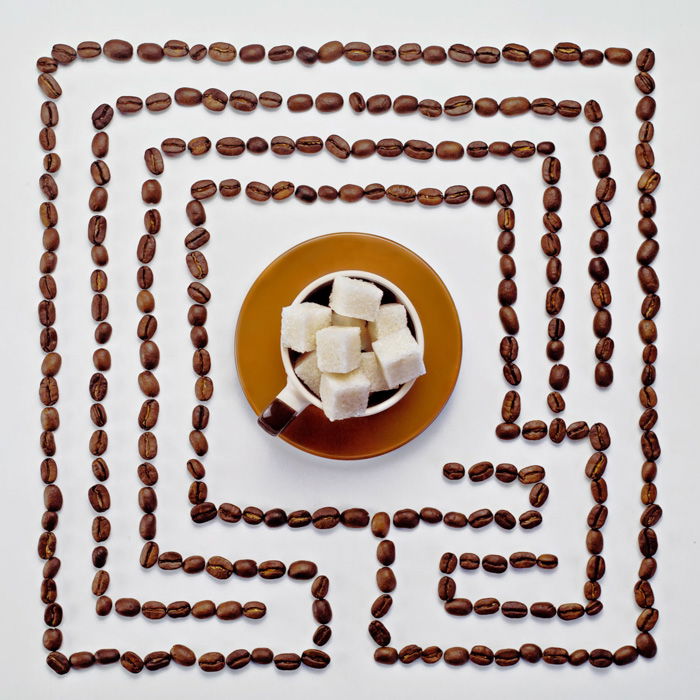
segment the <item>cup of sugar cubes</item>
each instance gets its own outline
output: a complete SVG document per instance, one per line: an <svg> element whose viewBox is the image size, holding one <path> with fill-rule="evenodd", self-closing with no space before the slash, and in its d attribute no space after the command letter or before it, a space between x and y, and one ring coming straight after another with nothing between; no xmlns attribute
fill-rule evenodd
<svg viewBox="0 0 700 700"><path fill-rule="evenodd" d="M423 330L417 313L409 298L392 282L374 273L354 270L345 270L328 274L315 280L302 290L290 305L281 309L281 356L288 383L259 417L258 422L269 434L278 435L299 413L312 404L320 408L330 422L375 415L395 405L409 392L417 378L425 374Z"/></svg>

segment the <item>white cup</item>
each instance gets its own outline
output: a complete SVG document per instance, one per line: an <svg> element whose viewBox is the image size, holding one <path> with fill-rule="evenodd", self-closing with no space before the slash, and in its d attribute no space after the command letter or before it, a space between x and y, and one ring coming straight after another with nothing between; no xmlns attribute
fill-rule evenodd
<svg viewBox="0 0 700 700"><path fill-rule="evenodd" d="M304 385L294 371L289 350L280 344L282 362L287 376L286 385L261 414L258 418L258 424L271 435L277 435L310 404L322 408L321 400ZM321 286L331 282L338 276L352 277L376 283L395 295L396 301L406 307L408 317L412 324L415 337L422 354L424 350L424 338L422 326L415 308L403 291L387 279L373 273L356 270L341 270L323 276L310 283L298 295L291 304L297 304L302 302ZM412 380L402 385L396 392L384 401L367 408L364 416L373 416L397 404L410 390L416 380Z"/></svg>

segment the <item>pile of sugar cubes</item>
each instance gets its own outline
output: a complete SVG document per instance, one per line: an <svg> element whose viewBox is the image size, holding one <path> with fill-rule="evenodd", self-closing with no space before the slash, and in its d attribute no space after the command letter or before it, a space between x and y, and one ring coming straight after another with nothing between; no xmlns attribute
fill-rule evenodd
<svg viewBox="0 0 700 700"><path fill-rule="evenodd" d="M370 281L337 275L333 282L328 306L312 302L301 302L282 309L282 346L303 354L295 361L294 372L316 396L320 397L325 415L332 421L365 415L371 393L395 389L425 373L422 353L407 323L406 307L399 303L381 304L383 291Z"/></svg>

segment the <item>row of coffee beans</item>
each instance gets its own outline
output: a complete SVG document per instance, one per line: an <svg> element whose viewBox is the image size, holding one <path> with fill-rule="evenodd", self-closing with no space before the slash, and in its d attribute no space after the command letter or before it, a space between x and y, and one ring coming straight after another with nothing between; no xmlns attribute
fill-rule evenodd
<svg viewBox="0 0 700 700"><path fill-rule="evenodd" d="M158 444L155 432L160 410L158 399L160 387L156 372L160 361L160 348L154 339L159 324L155 315L155 298L151 290L155 279L152 264L156 256L157 239L162 223L160 211L155 207L146 209L144 216L144 231L137 244L136 257L140 265L136 273L138 291L136 295L136 306L140 316L135 333L139 341L139 359L142 369L138 376L138 384L144 398L138 414L137 422L141 432L137 441L138 454L142 461L137 468L137 473L143 485L138 492L138 504L143 513L139 525L139 534L144 541L139 560L141 566L148 569L157 564L162 570L173 570L183 567L183 558L179 553L172 551L161 552L157 540L157 518L155 513L158 503L155 487L158 480L157 467L152 463L157 459ZM162 196L161 185L157 179L149 179L142 184L141 191L142 200L147 206L159 204ZM198 558L188 562L187 570L195 571L205 564ZM253 601L254 615L264 614L264 604ZM189 604L179 605L184 615L189 614Z"/></svg>
<svg viewBox="0 0 700 700"><path fill-rule="evenodd" d="M170 40L162 44L146 42L136 46L136 55L146 63L157 63L165 58L178 59L188 57L194 61L202 61L206 56L218 63L230 63L237 58L244 63L252 64L262 62L266 57L270 62L277 63L293 60L294 56L304 65L333 62L343 57L353 63L365 62L372 58L379 63L389 63L398 60L407 64L421 61L430 65L444 64L448 59L456 65L466 65L474 62L489 65L503 60L516 63L527 63L536 68L543 68L557 61L563 63L578 62L586 66L598 66L605 60L616 65L626 65L632 61L632 53L626 48L611 47L602 51L595 49L583 49L573 42L560 42L552 49L530 49L518 43L507 43L501 49L493 46L481 46L474 49L462 43L456 43L446 48L437 44L424 47L417 43L404 43L397 48L387 44L372 47L363 41L343 43L336 40L326 42L317 49L301 46L296 49L289 45L276 45L267 50L260 44L248 44L238 48L227 42L215 41L207 47L202 44L189 45L182 40ZM134 46L125 40L113 39L102 45L93 41L82 42L75 48L66 44L54 44L50 56L37 59L37 69L45 75L55 72L59 65L67 65L79 58L86 60L95 58L102 54L115 61L129 61L134 55ZM646 69L637 60L637 66L642 70Z"/></svg>
<svg viewBox="0 0 700 700"><path fill-rule="evenodd" d="M512 667L520 662L535 663L542 661L547 664L578 666L587 663L596 668L605 668L612 665L623 666L635 661L639 655L649 655L648 640L637 638L637 646L625 645L614 652L604 649L595 649L589 652L583 648L570 652L560 647L548 647L543 650L536 644L525 644L518 648L506 648L495 651L485 645L476 645L469 649L462 647L451 647L443 651L440 647L430 646L425 648L412 644L406 646L399 650L393 647L384 646L375 650L374 658L379 664L392 665L398 662L409 664L421 659L425 664L433 664L442 659L450 666L462 666L468 662L481 666L495 665L503 667Z"/></svg>
<svg viewBox="0 0 700 700"><path fill-rule="evenodd" d="M593 171L598 179L595 191L596 202L591 206L590 213L591 219L596 227L590 237L589 243L591 250L595 255L589 260L588 272L593 281L591 289L591 299L596 310L594 314L592 326L596 338L595 355L597 362L594 372L595 383L600 387L610 386L613 381L613 369L610 361L614 350L614 341L609 335L612 324L612 318L608 307L612 300L611 290L607 281L609 276L609 267L603 255L608 248L608 237L607 228L613 219L608 205L616 193L616 182L611 176L611 166L608 157L604 154L607 144L607 136L602 127L596 125L590 130L589 137L590 148L595 154L592 160Z"/></svg>
<svg viewBox="0 0 700 700"><path fill-rule="evenodd" d="M636 105L636 115L641 123L635 148L635 158L642 172L637 184L639 194L638 207L640 215L638 229L644 239L637 251L638 278L644 296L641 306L641 318L638 328L643 347L640 398L642 412L639 419L641 434L640 443L643 459L641 472L643 483L640 499L644 508L640 517L641 530L638 535L638 547L642 558L633 592L636 604L641 610L637 623L638 635L636 645L640 656L651 657L656 654L656 644L651 632L657 624L659 613L655 607L655 595L650 582L657 570L658 537L654 528L662 516L662 509L657 502L657 488L655 483L661 451L659 439L654 429L658 418L657 408L658 398L653 386L656 379L655 363L658 355L656 343L658 333L655 318L660 308L659 278L652 265L660 250L656 238L658 229L653 219L656 213L656 201L653 195L660 182L660 175L655 169L655 155L651 145L654 135L653 119L656 109L656 101L651 95L655 88L654 82L649 73L655 62L654 51L643 48L637 59L638 72L634 82L642 96Z"/></svg>
<svg viewBox="0 0 700 700"><path fill-rule="evenodd" d="M85 669L94 665L105 666L119 662L124 669L133 674L139 674L142 670L155 671L168 667L172 663L186 667L197 665L203 672L218 672L227 667L235 671L252 663L260 665L272 665L282 671L295 670L302 665L314 669L324 669L330 662L330 657L324 652L318 649L308 649L300 655L295 653L281 653L275 654L268 648L256 648L249 652L244 649L234 650L226 656L218 652L207 652L197 657L193 651L187 646L176 644L168 651L156 651L146 654L143 658L131 650L121 653L116 649L99 649L94 653L86 651L76 652L67 657L58 651L51 652L47 657L48 666L59 675L63 675L72 669Z"/></svg>
<svg viewBox="0 0 700 700"><path fill-rule="evenodd" d="M250 619L259 619L265 616L267 609L264 603L257 601L249 601L243 604L236 601L226 601L216 605L212 600L204 600L191 604L186 601L176 601L166 604L159 601L147 601L142 604L134 598L120 598L115 601L114 608L116 613L125 617L135 617L140 614L147 619L156 620L166 618L181 618L190 616L200 619L216 618L226 621L236 620L242 617Z"/></svg>
<svg viewBox="0 0 700 700"><path fill-rule="evenodd" d="M565 118L577 118L582 112L589 122L601 121L602 115L599 104L591 99L582 106L580 102L568 99L557 102L550 98L540 97L531 99L521 96L511 96L498 101L489 97L473 99L467 95L452 96L441 102L428 98L420 100L413 95L400 95L394 98L386 94L375 94L365 98L359 91L348 94L347 103L354 113L384 114L390 111L400 115L419 114L429 118L465 116L473 111L480 116L489 117L499 113L509 117L516 116L532 112L541 116L561 116ZM172 95L164 92L156 92L143 99L137 96L119 96L114 104L121 114L134 114L145 108L153 113L167 110L174 103L187 107L201 105L211 112L223 112L228 104L237 112L251 113L260 107L270 110L279 109L284 102L289 111L295 113L306 112L314 108L321 113L332 113L341 110L345 105L346 99L338 92L323 92L314 97L307 93L297 93L289 96L285 101L279 93L272 91L263 91L259 95L247 90L234 90L229 94L217 88L208 88L203 91L192 87L180 87ZM107 105L103 105L93 112L93 122L97 128L103 128L113 116L113 109Z"/></svg>
<svg viewBox="0 0 700 700"><path fill-rule="evenodd" d="M450 574L454 572L458 564L464 570L475 570L481 567L486 571L497 574L503 573L507 570L509 565L516 569L526 569L536 567L545 570L550 570L558 567L558 556L551 554L542 554L538 556L531 552L518 551L511 554L508 558L493 554L486 555L482 558L474 553L464 553L459 556L450 552L443 553L439 561L439 571L444 574Z"/></svg>
<svg viewBox="0 0 700 700"><path fill-rule="evenodd" d="M530 504L536 508L543 506L549 496L549 488L543 481L545 474L544 468L539 465L532 465L518 470L514 465L507 463L502 463L495 466L490 462L483 461L473 465L465 472L464 466L458 463L446 463L443 468L443 476L448 480L461 480L467 473L471 483L480 483L494 476L503 483L511 483L517 479L521 484L531 486L529 497ZM493 517L500 526L505 527L510 523L514 524L512 517L507 511L498 511ZM530 517L524 518L525 513L521 518L521 527L524 522L529 522Z"/></svg>
<svg viewBox="0 0 700 700"><path fill-rule="evenodd" d="M93 213L88 223L88 239L92 246L91 250L92 260L96 267L91 274L90 281L93 294L91 306L92 317L95 324L95 340L99 347L93 356L96 371L89 380L88 391L91 399L90 416L95 428L89 442L89 450L93 457L92 474L97 482L88 490L88 500L92 508L97 514L92 523L92 536L96 544L92 554L92 564L96 569L91 586L91 591L96 598L95 609L98 616L106 616L112 609L112 600L107 594L111 578L106 566L108 559L107 541L111 534L111 523L105 514L111 508L111 497L105 482L109 480L110 470L105 456L108 446L106 397L108 393L108 374L111 367L111 355L104 346L112 336L112 325L108 322L109 304L107 295L108 277L105 269L109 259L105 243L108 226L107 218L102 214L108 203L107 186L111 179L111 172L105 159L109 152L109 136L103 132L98 139L94 140L92 149L95 159L90 166L90 173L94 186L88 201L88 207Z"/></svg>
<svg viewBox="0 0 700 700"><path fill-rule="evenodd" d="M369 139L360 139L350 143L335 133L324 139L318 135L304 136L293 139L287 136L275 136L268 140L257 136L251 137L245 141L237 137L223 137L213 145L218 154L228 157L235 157L247 152L258 155L270 150L277 155L286 156L296 153L315 154L325 150L340 160L345 160L350 157L363 158L375 155L385 158L395 158L402 154L414 160L423 161L436 157L447 161L458 160L466 156L477 160L489 155L505 157L509 155L520 159L530 158L536 154L549 155L554 152L554 145L550 142L533 143L524 139L512 142L496 141L489 144L483 141L473 141L464 145L455 141L441 141L436 146L424 140L414 139L403 142L397 139L387 138L376 141ZM158 149L154 147L147 149L145 158L148 169L155 174L161 174L163 167L163 155L172 157L188 151L192 156L201 156L211 151L212 141L204 136L198 136L187 141L176 137L165 138ZM550 223L548 230L554 225Z"/></svg>
<svg viewBox="0 0 700 700"><path fill-rule="evenodd" d="M59 628L63 615L62 607L56 602L58 596L56 578L61 566L60 559L55 556L58 544L55 532L58 526L59 514L63 504L63 496L59 486L55 483L58 477L58 466L55 458L57 447L54 433L60 425L60 417L56 405L59 399L59 389L56 377L62 367L62 357L57 351L58 337L54 325L56 321L56 308L54 300L58 292L54 274L59 260L56 253L60 243L60 237L56 227L58 220L58 211L54 203L59 193L58 186L53 175L60 167L60 158L54 151L56 144L55 127L59 122L58 106L52 101L47 101L41 106L40 115L43 126L39 134L39 143L45 152L44 161L45 173L39 178L39 186L44 198L39 209L40 220L44 228L43 241L44 251L41 256L39 266L41 274L38 287L42 298L38 306L38 316L41 326L40 345L44 353L41 366L42 378L39 387L39 398L43 406L40 416L41 428L40 446L44 456L40 468L40 474L44 485L44 512L41 518L41 531L37 547L38 554L44 561L40 591L40 597L45 606L44 621L47 626L43 638L44 647L49 651L61 648L62 634Z"/></svg>
<svg viewBox="0 0 700 700"><path fill-rule="evenodd" d="M61 567L61 560L56 556L58 544L56 532L63 503L63 493L57 484L58 476L57 448L55 433L61 424L57 406L59 399L58 375L62 365L62 357L57 351L59 337L55 328L56 314L55 300L58 290L54 274L58 264L57 250L60 244L60 235L56 228L58 221L58 210L55 204L59 191L54 175L59 169L62 161L55 151L56 143L55 127L60 119L56 102L48 101L41 105L40 116L43 125L39 135L39 142L45 153L43 161L45 171L38 180L43 199L38 212L43 229L42 241L43 249L39 264L40 275L38 286L41 297L37 311L41 327L39 342L43 355L41 366L42 375L38 393L42 408L40 414L41 433L40 448L44 456L40 464L40 476L44 485L43 496L44 511L40 521L41 531L37 545L38 556L44 561L39 597L44 605L43 618L44 622L43 645L52 654L62 646L63 636L60 628L63 618L63 608L58 602L57 576Z"/></svg>

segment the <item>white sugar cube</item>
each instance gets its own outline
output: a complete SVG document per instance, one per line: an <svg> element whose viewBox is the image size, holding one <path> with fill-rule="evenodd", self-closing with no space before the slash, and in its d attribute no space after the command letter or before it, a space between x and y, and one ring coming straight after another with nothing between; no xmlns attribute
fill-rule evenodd
<svg viewBox="0 0 700 700"><path fill-rule="evenodd" d="M360 370L370 381L370 392L383 391L388 390L389 387L378 363L375 353L371 351L369 352L362 352L361 357Z"/></svg>
<svg viewBox="0 0 700 700"><path fill-rule="evenodd" d="M375 321L369 322L368 327L371 340L374 341L384 336L395 332L407 326L407 312L405 306L399 303L382 304L379 308L378 313Z"/></svg>
<svg viewBox="0 0 700 700"><path fill-rule="evenodd" d="M356 326L360 328L361 334L361 348L363 351L371 349L371 340L368 327L368 322L361 319L345 316L332 312L332 326Z"/></svg>
<svg viewBox="0 0 700 700"><path fill-rule="evenodd" d="M394 388L426 373L421 351L415 339L407 327L385 336L373 342L372 346L385 378L390 388Z"/></svg>
<svg viewBox="0 0 700 700"><path fill-rule="evenodd" d="M324 412L328 419L332 421L361 416L366 412L370 389L370 381L359 369L348 373L340 374L324 373L321 378L320 393Z"/></svg>
<svg viewBox="0 0 700 700"><path fill-rule="evenodd" d="M318 367L321 372L342 373L351 372L359 367L361 350L360 328L356 327L330 326L317 332L316 338L317 358Z"/></svg>
<svg viewBox="0 0 700 700"><path fill-rule="evenodd" d="M294 371L299 378L315 395L319 396L320 392L321 372L318 368L317 361L317 351L312 351L301 356L294 365Z"/></svg>
<svg viewBox="0 0 700 700"><path fill-rule="evenodd" d="M331 310L327 307L311 302L303 302L282 308L282 315L281 340L283 346L299 352L308 352L316 348L316 332L331 325Z"/></svg>
<svg viewBox="0 0 700 700"><path fill-rule="evenodd" d="M371 282L342 276L338 276L334 280L329 303L332 310L341 315L369 321L374 321L378 312L383 294L382 290Z"/></svg>

